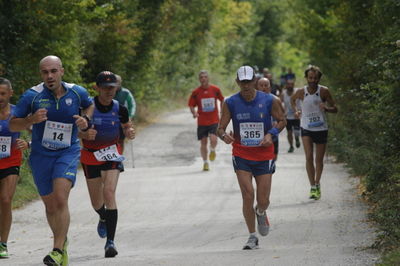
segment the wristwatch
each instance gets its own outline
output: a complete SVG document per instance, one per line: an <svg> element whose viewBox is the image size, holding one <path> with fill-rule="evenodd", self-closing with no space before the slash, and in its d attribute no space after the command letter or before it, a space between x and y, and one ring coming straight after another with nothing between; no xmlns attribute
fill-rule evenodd
<svg viewBox="0 0 400 266"><path fill-rule="evenodd" d="M227 134L225 131L220 137L221 140L224 140L224 138Z"/></svg>

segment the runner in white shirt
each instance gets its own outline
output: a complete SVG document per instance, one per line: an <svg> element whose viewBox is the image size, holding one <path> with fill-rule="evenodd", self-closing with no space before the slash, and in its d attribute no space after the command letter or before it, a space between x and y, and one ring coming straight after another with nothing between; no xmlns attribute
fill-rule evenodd
<svg viewBox="0 0 400 266"><path fill-rule="evenodd" d="M294 80L287 80L285 84L285 88L280 96L281 100L284 104L285 114L287 122L286 128L287 132L287 138L290 145L288 152L290 153L294 151L293 142L293 134L294 132L296 148L300 148L300 142L299 138L300 132L300 119L296 118L293 110L291 106L290 99L293 94L297 91L297 88L294 88ZM296 103L297 109L300 110L301 108L300 104L300 100L297 100Z"/></svg>
<svg viewBox="0 0 400 266"><path fill-rule="evenodd" d="M311 187L310 194L310 198L317 200L321 197L320 181L323 169L323 159L326 148L328 132L328 126L325 112L336 113L338 110L328 88L320 85L319 84L322 74L319 67L310 65L305 71L305 75L308 85L296 91L291 98L291 105L295 113L295 117L301 118L301 133L306 159L306 168ZM296 102L299 98L302 102L301 109L300 111L296 105ZM313 146L314 142L316 146L315 167L314 165Z"/></svg>

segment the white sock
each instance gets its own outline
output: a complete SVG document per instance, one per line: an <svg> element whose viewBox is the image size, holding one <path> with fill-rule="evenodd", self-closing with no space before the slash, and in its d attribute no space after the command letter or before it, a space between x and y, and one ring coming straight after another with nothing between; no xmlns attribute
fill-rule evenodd
<svg viewBox="0 0 400 266"><path fill-rule="evenodd" d="M317 188L316 185L311 186L312 189L316 189Z"/></svg>
<svg viewBox="0 0 400 266"><path fill-rule="evenodd" d="M210 151L213 152L214 151L215 153L215 148L210 147Z"/></svg>
<svg viewBox="0 0 400 266"><path fill-rule="evenodd" d="M258 207L256 207L256 213L259 215L264 215L266 211L265 209L263 212L262 211L261 213Z"/></svg>
<svg viewBox="0 0 400 266"><path fill-rule="evenodd" d="M207 163L208 163L208 160L205 160L202 162Z"/></svg>
<svg viewBox="0 0 400 266"><path fill-rule="evenodd" d="M250 236L252 236L257 237L257 233L255 232L251 233L250 232Z"/></svg>

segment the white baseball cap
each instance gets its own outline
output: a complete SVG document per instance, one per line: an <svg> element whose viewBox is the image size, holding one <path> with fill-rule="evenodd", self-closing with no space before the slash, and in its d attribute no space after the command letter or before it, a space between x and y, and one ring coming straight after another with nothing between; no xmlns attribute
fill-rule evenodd
<svg viewBox="0 0 400 266"><path fill-rule="evenodd" d="M254 70L251 66L241 66L237 71L237 79L240 81L251 81L255 77Z"/></svg>

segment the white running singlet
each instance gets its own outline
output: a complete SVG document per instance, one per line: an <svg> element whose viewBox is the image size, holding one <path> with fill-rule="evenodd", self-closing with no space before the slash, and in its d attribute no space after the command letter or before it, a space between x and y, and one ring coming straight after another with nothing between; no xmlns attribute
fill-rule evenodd
<svg viewBox="0 0 400 266"><path fill-rule="evenodd" d="M318 84L318 90L313 94L308 93L308 86L304 86L304 99L302 102L302 104L301 127L306 130L313 131L321 131L328 130L328 126L325 112L320 109L319 105L323 102L321 98L320 93L321 86Z"/></svg>

